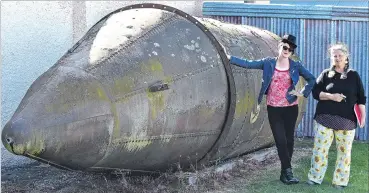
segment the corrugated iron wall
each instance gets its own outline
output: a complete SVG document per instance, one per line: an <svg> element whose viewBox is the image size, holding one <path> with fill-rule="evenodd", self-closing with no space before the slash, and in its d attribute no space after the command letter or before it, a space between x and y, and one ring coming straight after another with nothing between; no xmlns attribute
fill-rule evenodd
<svg viewBox="0 0 369 193"><path fill-rule="evenodd" d="M369 40L368 36L369 20L369 12L368 7L364 8L354 7L336 7L332 6L274 5L273 4L265 5L218 2L205 2L203 6L203 16L209 17L230 23L240 24L239 20L241 19L241 24L250 25L268 30L280 36L286 33L292 34L296 36L298 45L297 54L307 68L316 76L320 74L322 70L328 68L330 64L327 50L331 44L338 42L342 42L348 45L350 52L350 64L360 75L364 84L366 95L369 98ZM305 115L301 123L296 131L296 136L300 137L307 136L313 136L314 123L313 118L317 102L310 96L308 101ZM367 116L365 129L356 128L356 140L369 140L368 116ZM368 115L369 102L366 103L366 111Z"/></svg>

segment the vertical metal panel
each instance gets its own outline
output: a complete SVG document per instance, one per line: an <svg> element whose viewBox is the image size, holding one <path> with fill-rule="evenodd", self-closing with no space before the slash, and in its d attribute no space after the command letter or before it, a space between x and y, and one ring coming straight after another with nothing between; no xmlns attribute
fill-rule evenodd
<svg viewBox="0 0 369 193"><path fill-rule="evenodd" d="M334 0L336 1L328 0L314 0L304 1L298 0L300 1L294 0L270 0L270 4L284 4L303 5L326 5L345 6L359 6L364 7L368 6L368 2L363 0L361 1L357 1L339 0Z"/></svg>
<svg viewBox="0 0 369 193"><path fill-rule="evenodd" d="M273 22L273 18L265 17L259 17L261 18L255 17L242 17L242 24L247 25L258 27L269 31L272 31Z"/></svg>
<svg viewBox="0 0 369 193"><path fill-rule="evenodd" d="M349 49L350 53L350 67L358 72L362 80L367 97L369 97L369 92L368 81L369 73L368 60L369 62L368 53L368 49L369 45L368 38L368 22L343 21L338 21L334 23L336 23L337 33L336 41L342 42L346 43ZM363 140L368 140L368 126L364 129L356 129L356 138ZM366 112L368 112L368 105L366 105ZM368 117L367 115L366 123L368 123Z"/></svg>
<svg viewBox="0 0 369 193"><path fill-rule="evenodd" d="M312 72L315 76L319 76L323 69L329 68L330 62L328 51L329 46L337 42L343 42L349 47L350 55L350 67L358 72L363 82L366 96L369 97L369 67L368 63L369 59L369 29L368 9L351 7L331 7L321 8L316 10L312 9L309 13L313 14L314 17L304 14L306 7L302 6L295 7L280 5L280 11L275 12L276 5L265 5L264 7L260 5L244 5L240 4L239 7L242 11L236 10L236 5L231 3L227 4L209 3L205 7L205 13L217 13L217 16L212 15L213 18L226 16L218 16L224 13L228 18L236 17L236 15L242 16L242 24L258 27L272 32L280 36L285 33L289 33L296 36L298 45L297 54L306 68ZM307 104L305 116L296 131L296 136L314 136L314 123L313 119L317 102L310 94ZM369 127L367 123L364 129L357 128L355 139L360 140L369 140ZM348 13L342 15L333 17L333 12L342 13ZM295 9L296 14L287 13L288 9ZM366 106L366 112L368 112L369 105L367 101ZM369 122L367 115L366 123ZM237 24L236 22L230 22Z"/></svg>
<svg viewBox="0 0 369 193"><path fill-rule="evenodd" d="M305 20L305 25L303 29L300 29L305 31L305 44L301 46L306 47L306 51L301 55L304 55L304 62L307 69L311 71L316 77L325 69L329 67L329 58L327 51L330 43L331 35L330 33L325 33L331 29L331 25L329 20ZM303 133L304 136L314 136L314 122L313 120L317 101L310 95L308 100L307 109L304 119L302 123Z"/></svg>

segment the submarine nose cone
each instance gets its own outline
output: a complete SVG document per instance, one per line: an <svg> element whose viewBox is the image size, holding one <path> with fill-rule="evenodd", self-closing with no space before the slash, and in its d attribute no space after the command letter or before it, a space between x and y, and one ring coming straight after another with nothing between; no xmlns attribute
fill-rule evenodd
<svg viewBox="0 0 369 193"><path fill-rule="evenodd" d="M3 129L2 134L2 140L6 149L17 155L23 155L70 168L74 167L81 168L89 167L99 161L104 155L110 139L110 132L113 128L114 122L114 112L111 111L111 102L102 85L91 75L79 69L67 67L58 67L57 69L53 69L53 73L48 73L42 78L35 81L27 92L13 116Z"/></svg>
<svg viewBox="0 0 369 193"><path fill-rule="evenodd" d="M22 155L26 152L27 146L27 142L29 138L29 131L30 133L29 127L27 123L24 119L20 118L13 119L11 119L5 126L2 131L2 140L3 144L7 150L13 153L18 155Z"/></svg>

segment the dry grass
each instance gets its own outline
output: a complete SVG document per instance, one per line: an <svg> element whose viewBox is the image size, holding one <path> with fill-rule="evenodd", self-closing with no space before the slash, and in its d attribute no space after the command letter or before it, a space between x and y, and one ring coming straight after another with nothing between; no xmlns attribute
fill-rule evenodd
<svg viewBox="0 0 369 193"><path fill-rule="evenodd" d="M292 186L285 186L278 180L280 169L279 161L275 147L271 147L263 150L208 167L201 170L196 170L197 165L193 165L193 172L185 172L181 170L174 172L168 172L157 175L144 175L139 176L126 172L120 172L113 174L95 174L79 172L69 172L50 167L41 167L42 165L34 165L22 168L15 168L10 171L2 171L2 192L70 192L126 192L155 193L210 192L214 193L235 192L265 192L263 188L267 188L266 192L278 187L281 192L289 192ZM309 164L309 157L311 154L312 141L296 141L297 143L293 158L293 164L297 174L303 177ZM296 192L304 192L304 190L312 190L301 183L291 189Z"/></svg>
<svg viewBox="0 0 369 193"><path fill-rule="evenodd" d="M117 180L120 181L125 192L201 192L223 192L222 188L230 184L230 182L236 182L243 181L244 184L247 181L251 182L257 179L257 172L268 167L279 167L279 160L278 160L275 148L273 147L264 150L222 163L200 170L196 170L193 172L184 172L180 170L174 173L164 173L157 176L132 176L128 173L117 175ZM255 155L265 154L260 158Z"/></svg>
<svg viewBox="0 0 369 193"><path fill-rule="evenodd" d="M19 168L12 168L10 172L2 169L2 192L128 192L141 192L143 193L148 192L153 193L158 192L162 193L169 192L222 192L222 188L229 184L229 182L234 181L246 180L251 181L256 177L255 172L266 167L273 167L279 164L274 147L247 155L208 167L202 170L196 170L196 164L192 168L192 172L185 172L181 170L174 172L168 172L157 175L134 175L128 172L119 172L108 174L95 174L79 172L70 172L54 168L37 162L33 164ZM266 154L260 158L255 155Z"/></svg>

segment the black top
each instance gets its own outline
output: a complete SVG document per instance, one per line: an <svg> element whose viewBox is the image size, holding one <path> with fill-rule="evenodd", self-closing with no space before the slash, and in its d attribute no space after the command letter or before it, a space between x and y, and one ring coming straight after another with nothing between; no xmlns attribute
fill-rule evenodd
<svg viewBox="0 0 369 193"><path fill-rule="evenodd" d="M314 118L318 115L323 114L336 115L353 121L357 124L357 120L354 111L354 106L357 102L357 104L366 104L366 97L364 93L364 87L359 75L356 71L350 69L347 73L347 79L341 79L341 73L336 72L334 76L330 78L328 77L329 69L325 69L319 76L316 80L316 83L313 88L312 92L313 98L319 101L316 107ZM334 101L330 100L320 100L319 97L320 92L324 92L333 94L336 93L341 93L346 96L346 100L339 102Z"/></svg>

